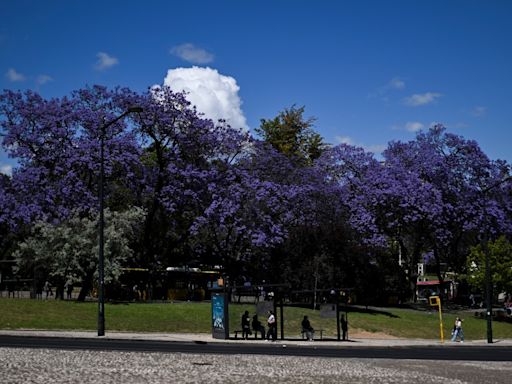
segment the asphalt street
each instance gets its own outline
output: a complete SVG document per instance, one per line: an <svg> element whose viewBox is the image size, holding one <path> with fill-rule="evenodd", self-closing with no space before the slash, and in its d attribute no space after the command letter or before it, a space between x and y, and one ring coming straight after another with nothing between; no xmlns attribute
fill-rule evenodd
<svg viewBox="0 0 512 384"><path fill-rule="evenodd" d="M487 362L447 360L385 359L331 358L295 356L228 354L159 352L140 352L30 348L10 348L0 347L0 383L5 384L40 383L63 384L75 383L86 384L113 384L164 383L253 384L285 383L294 384L360 383L441 384L479 384L484 383L509 384L512 373L512 364L508 362Z"/></svg>
<svg viewBox="0 0 512 384"><path fill-rule="evenodd" d="M375 346L359 346L343 347L347 344L327 345L320 343L307 343L297 344L281 341L264 343L247 341L241 341L234 343L211 342L195 340L181 342L177 341L119 339L55 337L41 336L30 336L0 335L0 347L75 350L95 350L110 351L184 353L233 355L260 355L299 356L341 358L381 359L400 359L478 361L497 361L512 362L512 348L507 345L502 346L494 345L465 345L457 344L437 345Z"/></svg>
<svg viewBox="0 0 512 384"><path fill-rule="evenodd" d="M463 344L423 339L395 339L359 338L346 342L325 339L312 342L299 339L268 342L262 340L216 339L207 334L107 332L102 338L91 331L0 330L0 384L50 383L54 384L139 383L248 383L255 384L294 383L298 384L313 383L438 383L473 384L487 383L508 384L512 375L512 340L497 340L492 345L483 340L470 340Z"/></svg>

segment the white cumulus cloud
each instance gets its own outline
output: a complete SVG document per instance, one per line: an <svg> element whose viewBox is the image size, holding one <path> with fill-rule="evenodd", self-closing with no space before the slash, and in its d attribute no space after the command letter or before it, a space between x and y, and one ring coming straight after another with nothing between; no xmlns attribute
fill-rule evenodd
<svg viewBox="0 0 512 384"><path fill-rule="evenodd" d="M241 101L238 93L240 89L236 81L233 77L222 75L217 70L206 67L194 67L190 68L178 68L169 70L164 80L164 85L168 86L175 92L187 92L187 98L192 104L196 106L197 110L214 121L223 119L234 128L241 128L248 129L246 119L241 109Z"/></svg>
<svg viewBox="0 0 512 384"><path fill-rule="evenodd" d="M414 94L404 99L404 103L409 106L419 106L426 105L432 103L438 98L442 96L440 93L428 92L427 93L421 94Z"/></svg>
<svg viewBox="0 0 512 384"><path fill-rule="evenodd" d="M6 74L7 79L12 82L18 82L25 81L26 79L26 77L22 74L18 72L13 68L9 68L9 69Z"/></svg>
<svg viewBox="0 0 512 384"><path fill-rule="evenodd" d="M99 52L95 55L98 59L95 66L96 69L102 71L100 70L105 70L115 65L119 64L119 60L116 58L104 52Z"/></svg>
<svg viewBox="0 0 512 384"><path fill-rule="evenodd" d="M193 64L204 64L211 63L214 59L214 55L211 53L205 50L190 43L186 43L174 47L171 49L171 53L176 56L184 60Z"/></svg>
<svg viewBox="0 0 512 384"><path fill-rule="evenodd" d="M424 124L423 124L419 122L407 122L405 125L405 129L410 132L417 132L424 128Z"/></svg>
<svg viewBox="0 0 512 384"><path fill-rule="evenodd" d="M0 173L8 175L12 175L12 166L10 165L4 164L0 164Z"/></svg>

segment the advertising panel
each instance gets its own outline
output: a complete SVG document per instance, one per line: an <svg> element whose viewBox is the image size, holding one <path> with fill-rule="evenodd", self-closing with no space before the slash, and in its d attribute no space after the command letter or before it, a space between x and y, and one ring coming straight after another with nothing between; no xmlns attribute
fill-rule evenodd
<svg viewBox="0 0 512 384"><path fill-rule="evenodd" d="M229 327L228 304L228 297L223 293L213 293L211 302L212 304L212 337L219 339L229 339Z"/></svg>

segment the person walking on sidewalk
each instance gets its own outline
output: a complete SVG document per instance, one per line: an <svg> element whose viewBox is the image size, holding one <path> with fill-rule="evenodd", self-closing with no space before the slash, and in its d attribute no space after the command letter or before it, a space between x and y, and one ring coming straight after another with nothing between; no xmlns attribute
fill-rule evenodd
<svg viewBox="0 0 512 384"><path fill-rule="evenodd" d="M277 337L277 327L276 318L273 312L274 311L269 310L268 313L269 315L267 321L268 328L267 335L267 340L271 340L269 339L272 338L272 341L276 341Z"/></svg>
<svg viewBox="0 0 512 384"><path fill-rule="evenodd" d="M464 341L464 335L462 327L462 320L458 317L457 317L454 324L454 328L452 332L452 336L451 341L454 342L458 339L456 338L460 338L460 342L463 343Z"/></svg>

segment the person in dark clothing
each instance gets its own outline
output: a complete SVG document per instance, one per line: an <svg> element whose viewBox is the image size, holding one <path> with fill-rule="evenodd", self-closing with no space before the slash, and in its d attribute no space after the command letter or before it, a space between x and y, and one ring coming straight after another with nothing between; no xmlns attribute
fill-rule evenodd
<svg viewBox="0 0 512 384"><path fill-rule="evenodd" d="M341 315L341 321L340 319L342 331L342 340L347 340L348 324L347 320L346 320L344 315Z"/></svg>
<svg viewBox="0 0 512 384"><path fill-rule="evenodd" d="M72 299L73 285L72 280L70 279L68 279L65 284L66 293L67 295L67 299L70 300Z"/></svg>
<svg viewBox="0 0 512 384"><path fill-rule="evenodd" d="M264 339L265 337L265 328L261 323L258 318L258 316L257 314L253 316L252 323L252 328L256 335L257 337L258 332L261 334L261 338Z"/></svg>
<svg viewBox="0 0 512 384"><path fill-rule="evenodd" d="M249 313L250 312L246 311L245 312L242 316L241 320L242 332L242 338L248 339L249 335L252 334L250 327L250 320Z"/></svg>
<svg viewBox="0 0 512 384"><path fill-rule="evenodd" d="M8 294L8 298L10 298L12 294L12 299L13 298L15 298L15 282L13 281L11 281L7 283Z"/></svg>
<svg viewBox="0 0 512 384"><path fill-rule="evenodd" d="M304 316L304 317L301 324L302 326L302 333L304 333L309 341L313 341L314 339L314 330L309 321L308 316Z"/></svg>
<svg viewBox="0 0 512 384"><path fill-rule="evenodd" d="M42 283L38 283L36 287L36 299L42 299L43 286Z"/></svg>

